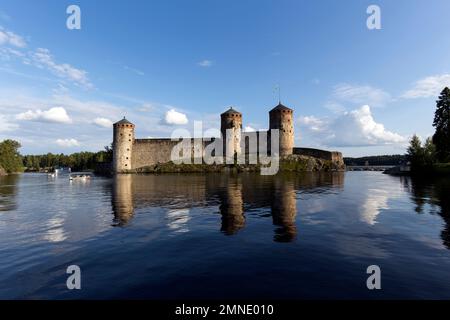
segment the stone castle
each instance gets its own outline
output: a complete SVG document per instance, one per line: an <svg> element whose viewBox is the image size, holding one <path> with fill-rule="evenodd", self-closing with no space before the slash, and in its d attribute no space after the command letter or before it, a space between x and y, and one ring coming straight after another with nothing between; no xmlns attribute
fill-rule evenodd
<svg viewBox="0 0 450 320"><path fill-rule="evenodd" d="M113 172L118 173L125 172L157 164L161 164L170 162L173 148L180 142L169 138L157 139L135 139L135 125L125 118L113 124ZM322 150L306 148L298 148L294 147L294 125L293 110L280 103L269 112L269 130L264 132L267 136L267 148L270 154L270 133L272 129L279 129L279 154L281 158L293 155L300 155L322 159L331 161L338 164L343 164L342 154L339 152L331 152ZM242 114L231 107L230 109L221 114L221 134L223 138L215 138L205 139L191 138L192 144L191 157L193 158L195 154L202 154L207 146L218 139L223 139L224 154L233 156L244 153L246 155L252 153L256 153L259 149L259 137L258 139L257 150L252 150L247 142L246 138L250 133L242 132ZM245 150L241 150L241 140L245 141ZM262 132L256 132L258 138Z"/></svg>

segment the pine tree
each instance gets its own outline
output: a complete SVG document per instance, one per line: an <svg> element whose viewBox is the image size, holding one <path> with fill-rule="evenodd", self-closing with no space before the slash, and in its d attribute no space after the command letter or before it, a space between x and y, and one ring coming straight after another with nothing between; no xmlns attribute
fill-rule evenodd
<svg viewBox="0 0 450 320"><path fill-rule="evenodd" d="M450 161L450 90L447 86L441 93L439 97L438 101L436 101L437 105L433 126L437 129L433 137L433 142L436 148L436 153L439 160L443 162L447 162Z"/></svg>

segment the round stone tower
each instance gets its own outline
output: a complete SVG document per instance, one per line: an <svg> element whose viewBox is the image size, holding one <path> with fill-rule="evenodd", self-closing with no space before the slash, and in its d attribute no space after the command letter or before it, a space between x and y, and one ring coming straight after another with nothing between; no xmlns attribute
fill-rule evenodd
<svg viewBox="0 0 450 320"><path fill-rule="evenodd" d="M242 114L230 107L230 109L225 112L221 114L221 130L224 148L223 153L228 158L232 157L233 159L235 154L241 154L241 149L240 145L242 126ZM227 130L229 130L229 139L227 142Z"/></svg>
<svg viewBox="0 0 450 320"><path fill-rule="evenodd" d="M293 153L294 143L294 137L293 114L293 110L279 103L278 105L269 112L270 123L269 125L270 129L279 129L279 155L282 156L290 155Z"/></svg>
<svg viewBox="0 0 450 320"><path fill-rule="evenodd" d="M127 170L132 169L132 155L134 139L134 130L135 126L124 117L123 119L113 124L113 170L116 174Z"/></svg>

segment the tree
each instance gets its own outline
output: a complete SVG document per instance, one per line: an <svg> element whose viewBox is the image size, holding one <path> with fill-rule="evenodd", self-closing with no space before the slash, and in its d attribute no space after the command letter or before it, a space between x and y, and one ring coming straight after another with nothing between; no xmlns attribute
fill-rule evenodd
<svg viewBox="0 0 450 320"><path fill-rule="evenodd" d="M423 151L420 139L417 135L414 135L410 141L410 144L407 150L407 154L410 162L411 162L411 166L413 170L417 168L422 166L423 152Z"/></svg>
<svg viewBox="0 0 450 320"><path fill-rule="evenodd" d="M425 166L430 167L435 163L436 155L436 148L432 141L432 138L427 138L423 147L423 161Z"/></svg>
<svg viewBox="0 0 450 320"><path fill-rule="evenodd" d="M14 140L5 140L0 143L0 166L8 173L22 172L23 168L22 159L18 151L21 146L20 143Z"/></svg>
<svg viewBox="0 0 450 320"><path fill-rule="evenodd" d="M436 103L437 104L435 114L433 125L436 129L435 133L433 136L433 142L436 147L436 153L439 160L443 162L447 162L450 161L450 90L447 86L441 93Z"/></svg>
<svg viewBox="0 0 450 320"><path fill-rule="evenodd" d="M414 135L411 140L408 148L407 153L408 158L411 163L411 166L413 171L417 170L430 169L435 162L436 155L435 146L433 143L431 138L427 139L423 146L418 136Z"/></svg>

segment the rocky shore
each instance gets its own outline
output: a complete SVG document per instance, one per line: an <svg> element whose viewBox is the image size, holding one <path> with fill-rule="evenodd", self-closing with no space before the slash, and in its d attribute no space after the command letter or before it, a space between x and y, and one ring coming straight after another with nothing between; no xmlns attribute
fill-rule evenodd
<svg viewBox="0 0 450 320"><path fill-rule="evenodd" d="M172 162L167 162L139 168L122 172L125 173L189 173L232 172L259 172L262 165L232 164L215 164L211 165L207 164L175 164ZM334 161L301 155L290 155L280 159L279 172L318 172L345 171L345 164L340 161Z"/></svg>

